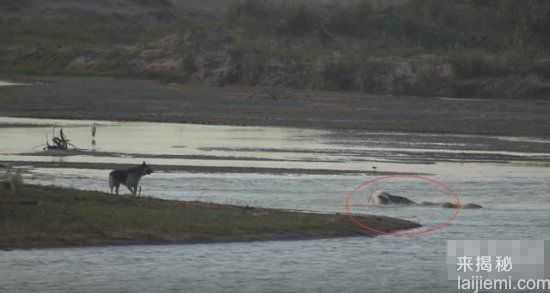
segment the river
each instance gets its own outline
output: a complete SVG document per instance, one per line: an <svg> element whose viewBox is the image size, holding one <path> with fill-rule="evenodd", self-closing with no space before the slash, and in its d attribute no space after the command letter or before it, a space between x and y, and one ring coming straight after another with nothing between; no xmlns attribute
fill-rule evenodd
<svg viewBox="0 0 550 293"><path fill-rule="evenodd" d="M303 241L286 241L163 246L142 246L0 251L0 292L234 292L393 292L398 291L427 292L456 292L456 283L447 280L446 263L446 239L550 239L550 152L550 140L541 138L328 130L264 127L217 126L163 123L97 121L96 145L91 144L90 121L47 120L3 117L0 121L0 161L25 161L26 182L106 191L107 170L97 169L34 167L33 162L104 163L139 163L144 160L158 166L195 166L196 171L161 171L145 178L142 183L144 195L173 199L194 200L320 212L344 212L346 195L368 180L379 178L370 171L422 173L424 177L442 182L459 195L461 202L474 202L485 206L480 210L462 210L449 226L430 234L408 237L386 236ZM416 177L395 177L353 195L353 212L384 214L418 221L426 227L435 226L452 218L453 210L415 207L405 208L371 208L362 204L370 192L380 188L421 201L451 201L448 195ZM61 127L74 144L85 151L76 155L63 157L38 154L47 137L51 138L53 125ZM263 172L201 172L200 167L212 166L258 168ZM311 174L303 170L331 171ZM272 173L269 168L280 168Z"/></svg>

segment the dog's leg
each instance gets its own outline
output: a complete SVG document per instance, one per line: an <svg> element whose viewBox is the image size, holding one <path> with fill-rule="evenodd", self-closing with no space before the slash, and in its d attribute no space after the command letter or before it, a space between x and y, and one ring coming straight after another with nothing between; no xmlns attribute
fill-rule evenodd
<svg viewBox="0 0 550 293"><path fill-rule="evenodd" d="M109 182L110 194L113 194L113 190L114 186L115 185L113 179L113 177L110 173L109 178Z"/></svg>

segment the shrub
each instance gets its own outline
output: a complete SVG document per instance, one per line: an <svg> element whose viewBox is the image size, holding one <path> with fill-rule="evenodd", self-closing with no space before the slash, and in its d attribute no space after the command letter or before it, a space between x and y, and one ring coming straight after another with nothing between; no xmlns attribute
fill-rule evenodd
<svg viewBox="0 0 550 293"><path fill-rule="evenodd" d="M346 5L335 3L330 4L325 7L327 16L324 20L325 27L331 32L341 34L355 36L364 36L367 31L370 30L369 26L369 22L374 12L370 1L362 0L350 5Z"/></svg>
<svg viewBox="0 0 550 293"><path fill-rule="evenodd" d="M271 24L273 16L276 12L273 5L265 0L235 0L229 5L225 16L226 20L231 27L240 28L250 32L258 33L265 32L272 30L273 24Z"/></svg>
<svg viewBox="0 0 550 293"><path fill-rule="evenodd" d="M278 32L283 34L287 34L295 36L302 36L306 34L314 31L318 25L319 21L318 19L319 15L315 13L310 9L308 9L303 3L297 4L283 7L282 12L282 22L278 28Z"/></svg>
<svg viewBox="0 0 550 293"><path fill-rule="evenodd" d="M355 90L355 79L357 68L356 62L352 56L344 56L340 54L334 54L333 56L325 57L320 57L315 67L313 81L314 82L313 87L316 88L328 90Z"/></svg>

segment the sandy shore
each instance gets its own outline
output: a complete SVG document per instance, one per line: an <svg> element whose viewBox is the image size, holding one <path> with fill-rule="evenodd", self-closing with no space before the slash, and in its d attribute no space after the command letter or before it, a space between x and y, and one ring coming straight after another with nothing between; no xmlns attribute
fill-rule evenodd
<svg viewBox="0 0 550 293"><path fill-rule="evenodd" d="M357 174L368 176L407 175L431 175L424 173L390 172L382 171L348 170L320 169L286 168L252 167L201 166L184 165L149 165L157 172L173 172L204 173L244 173L267 174L299 174L322 175ZM109 170L132 167L133 165L112 163L76 162L36 162L14 161L2 161L2 163L13 167L18 166L27 166L32 165L33 168L64 168L87 169L92 169Z"/></svg>
<svg viewBox="0 0 550 293"><path fill-rule="evenodd" d="M0 249L100 246L110 245L155 244L184 244L246 241L298 240L358 236L376 236L376 234L363 229L351 222L349 216L342 214L321 214L217 204L156 199L127 196L116 196L98 192L76 190L54 187L46 187L26 185L14 197L0 186L0 241ZM381 216L353 216L362 223L379 231L388 232L421 227L419 224L405 220Z"/></svg>
<svg viewBox="0 0 550 293"><path fill-rule="evenodd" d="M214 124L305 127L318 128L440 133L506 135L519 136L550 137L550 100L465 99L457 99L399 96L385 96L348 93L296 91L290 95L279 99L270 98L257 89L238 87L211 87L162 83L157 81L104 78L49 78L19 77L14 80L27 83L33 86L0 87L0 115L24 117L148 121Z"/></svg>

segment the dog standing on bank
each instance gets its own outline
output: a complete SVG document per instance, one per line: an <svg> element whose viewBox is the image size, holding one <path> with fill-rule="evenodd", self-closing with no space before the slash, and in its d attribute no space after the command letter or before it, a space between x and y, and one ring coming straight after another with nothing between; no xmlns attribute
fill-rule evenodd
<svg viewBox="0 0 550 293"><path fill-rule="evenodd" d="M110 192L113 193L113 189L115 189L116 194L119 195L119 188L121 184L127 187L130 192L135 196L138 190L139 183L142 177L153 173L153 171L144 161L142 164L137 166L125 169L120 169L111 171L109 175L109 182Z"/></svg>

